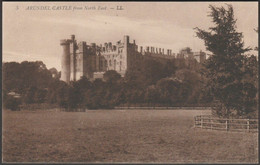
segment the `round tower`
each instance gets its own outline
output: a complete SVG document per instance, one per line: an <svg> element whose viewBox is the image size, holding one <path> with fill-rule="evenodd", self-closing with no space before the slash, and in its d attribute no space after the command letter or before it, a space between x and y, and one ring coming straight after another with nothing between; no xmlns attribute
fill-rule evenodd
<svg viewBox="0 0 260 165"><path fill-rule="evenodd" d="M61 80L67 82L67 84L70 80L70 41L68 40L62 40L61 39L60 44L63 48L63 52L61 58Z"/></svg>

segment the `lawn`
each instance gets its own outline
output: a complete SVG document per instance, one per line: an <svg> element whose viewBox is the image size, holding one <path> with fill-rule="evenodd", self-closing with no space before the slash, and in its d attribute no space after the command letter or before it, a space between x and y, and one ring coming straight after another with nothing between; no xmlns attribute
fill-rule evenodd
<svg viewBox="0 0 260 165"><path fill-rule="evenodd" d="M199 128L193 128L193 116L211 113L207 110L101 110L82 112L37 111L21 111L15 112L4 110L2 120L3 118L3 162L119 162L142 163L156 162L171 163L258 163L258 134L254 133L245 133L203 130Z"/></svg>

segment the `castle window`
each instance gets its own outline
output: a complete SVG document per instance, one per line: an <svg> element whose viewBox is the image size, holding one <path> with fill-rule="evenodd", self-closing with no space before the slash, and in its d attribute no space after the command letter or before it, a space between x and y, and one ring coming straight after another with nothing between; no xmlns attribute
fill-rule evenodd
<svg viewBox="0 0 260 165"><path fill-rule="evenodd" d="M116 60L114 60L114 70L116 70Z"/></svg>
<svg viewBox="0 0 260 165"><path fill-rule="evenodd" d="M112 63L110 59L109 61L109 65L112 66Z"/></svg>
<svg viewBox="0 0 260 165"><path fill-rule="evenodd" d="M104 63L105 67L107 67L107 60L105 60Z"/></svg>
<svg viewBox="0 0 260 165"><path fill-rule="evenodd" d="M120 70L121 72L122 61L120 61Z"/></svg>

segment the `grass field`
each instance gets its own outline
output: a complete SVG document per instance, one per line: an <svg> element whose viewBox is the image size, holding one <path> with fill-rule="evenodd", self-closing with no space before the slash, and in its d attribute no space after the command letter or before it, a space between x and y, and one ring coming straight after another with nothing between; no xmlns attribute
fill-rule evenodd
<svg viewBox="0 0 260 165"><path fill-rule="evenodd" d="M82 112L30 111L22 111L14 112L3 110L3 162L122 162L141 163L152 162L175 163L258 163L258 135L253 133L241 133L218 131L202 130L198 128L193 128L193 118L195 115L210 114L210 112L205 110L144 110L140 111L136 110L102 110Z"/></svg>

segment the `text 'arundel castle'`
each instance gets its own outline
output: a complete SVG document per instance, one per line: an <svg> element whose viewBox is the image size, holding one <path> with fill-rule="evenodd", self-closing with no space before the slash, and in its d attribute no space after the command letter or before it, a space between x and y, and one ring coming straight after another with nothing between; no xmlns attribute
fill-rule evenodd
<svg viewBox="0 0 260 165"><path fill-rule="evenodd" d="M142 56L148 56L169 59L179 58L190 59L190 58L195 59L200 63L206 59L206 53L202 52L192 52L187 49L182 49L178 54L172 53L172 50L168 49L165 52L164 49L152 47L146 47L144 50L142 46L138 47L133 39L133 43L130 43L129 36L124 36L122 41L118 41L115 46L110 42L103 45L97 45L94 43L87 45L84 41L77 43L75 39L75 35L71 35L71 38L62 40L60 43L63 48L63 52L61 60L61 80L66 82L79 80L83 76L84 76L90 79L103 78L104 73L109 70L116 70L123 78L128 68L130 69L135 61Z"/></svg>

